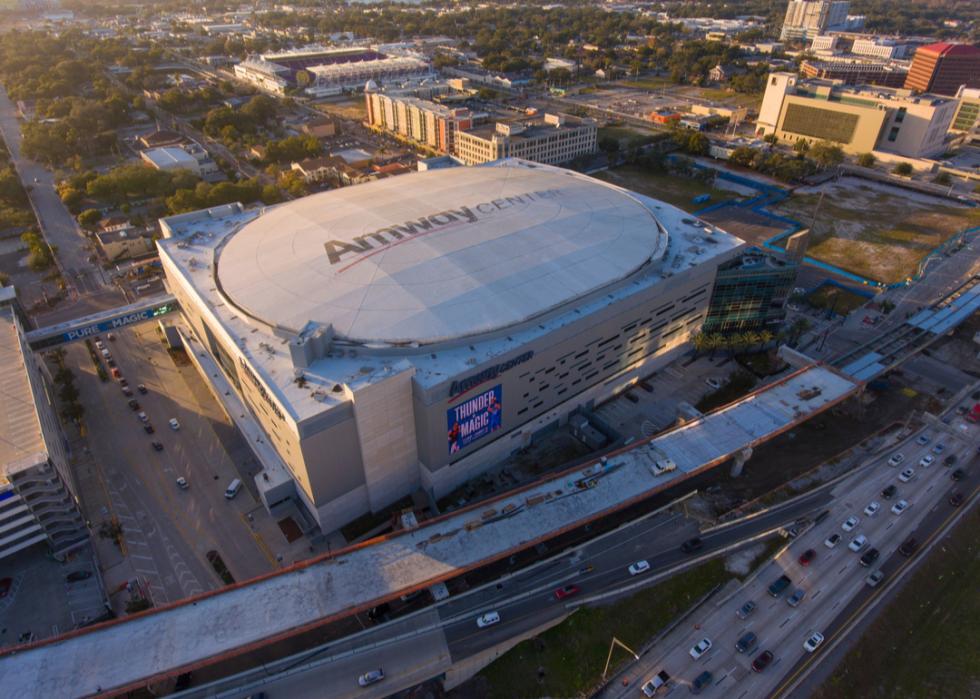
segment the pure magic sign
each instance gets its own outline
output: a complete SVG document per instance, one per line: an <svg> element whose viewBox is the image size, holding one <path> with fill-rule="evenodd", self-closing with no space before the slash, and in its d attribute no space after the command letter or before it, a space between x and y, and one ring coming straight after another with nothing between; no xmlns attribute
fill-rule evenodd
<svg viewBox="0 0 980 699"><path fill-rule="evenodd" d="M502 388L499 384L485 391L446 411L447 412L448 448L450 454L457 453L477 440L502 427Z"/></svg>

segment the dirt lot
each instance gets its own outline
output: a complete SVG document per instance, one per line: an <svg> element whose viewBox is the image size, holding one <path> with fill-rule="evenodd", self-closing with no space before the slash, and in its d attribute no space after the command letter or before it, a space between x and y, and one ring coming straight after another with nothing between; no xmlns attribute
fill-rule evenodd
<svg viewBox="0 0 980 699"><path fill-rule="evenodd" d="M330 115L346 119L350 119L358 121L362 121L366 115L366 107L363 99L347 99L320 103L315 105L317 109Z"/></svg>
<svg viewBox="0 0 980 699"><path fill-rule="evenodd" d="M958 206L947 201L859 179L846 177L817 187L797 189L793 196L776 206L773 211L812 225L813 235L807 255L878 282L893 283L903 280L913 275L920 260L933 249L961 230L980 223L980 210Z"/></svg>

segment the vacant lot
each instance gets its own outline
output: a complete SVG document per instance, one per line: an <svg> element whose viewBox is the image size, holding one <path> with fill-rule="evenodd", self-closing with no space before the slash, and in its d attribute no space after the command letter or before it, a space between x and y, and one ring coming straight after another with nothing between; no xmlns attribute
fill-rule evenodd
<svg viewBox="0 0 980 699"><path fill-rule="evenodd" d="M763 95L759 93L740 93L720 88L705 88L689 86L684 86L671 91L672 94L684 96L734 106L741 106L753 108L758 108L761 104Z"/></svg>
<svg viewBox="0 0 980 699"><path fill-rule="evenodd" d="M665 173L650 172L636 166L624 166L595 174L598 178L654 198L662 200L686 211L695 211L712 203L741 198L741 194L721 188L724 182L719 180L715 186L710 186L696 179ZM710 194L710 201L695 204L692 199L703 194Z"/></svg>
<svg viewBox="0 0 980 699"><path fill-rule="evenodd" d="M914 275L919 261L932 250L961 230L980 223L980 210L958 206L947 201L854 178L843 178L835 182L816 187L797 190L794 195L774 208L774 212L791 217L812 228L814 235L808 250L809 256L872 280L887 283L899 282Z"/></svg>
<svg viewBox="0 0 980 699"><path fill-rule="evenodd" d="M326 102L315 105L317 109L333 116L352 120L361 121L365 119L366 115L366 107L364 99L356 99L352 99Z"/></svg>
<svg viewBox="0 0 980 699"><path fill-rule="evenodd" d="M977 629L980 624L980 598L976 587L980 572L980 519L976 510L962 521L943 544L935 548L899 594L880 615L823 687L814 694L814 699L866 699L956 697L980 697L980 655L977 651Z"/></svg>

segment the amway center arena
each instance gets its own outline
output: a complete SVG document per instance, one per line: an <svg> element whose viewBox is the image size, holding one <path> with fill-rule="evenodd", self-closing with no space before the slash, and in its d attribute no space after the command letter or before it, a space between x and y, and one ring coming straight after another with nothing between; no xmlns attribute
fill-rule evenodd
<svg viewBox="0 0 980 699"><path fill-rule="evenodd" d="M369 511L377 511L422 487L438 498L524 446L579 407L598 404L669 362L703 322L718 265L736 255L743 242L669 205L571 171L512 159L481 166L415 173L308 196L276 207L246 211L235 205L164 218L160 252L169 288L182 304L188 352L246 434L265 470L254 480L267 507L299 502L327 532Z"/></svg>

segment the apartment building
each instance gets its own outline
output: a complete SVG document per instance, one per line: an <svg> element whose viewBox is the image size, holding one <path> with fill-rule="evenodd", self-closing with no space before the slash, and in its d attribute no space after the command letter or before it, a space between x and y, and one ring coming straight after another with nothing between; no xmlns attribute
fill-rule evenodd
<svg viewBox="0 0 980 699"><path fill-rule="evenodd" d="M468 108L454 108L427 100L404 94L389 94L370 89L365 92L367 115L367 121L370 125L394 133L443 153L453 153L456 134L460 131L470 128L473 122L473 116Z"/></svg>

